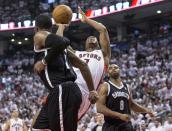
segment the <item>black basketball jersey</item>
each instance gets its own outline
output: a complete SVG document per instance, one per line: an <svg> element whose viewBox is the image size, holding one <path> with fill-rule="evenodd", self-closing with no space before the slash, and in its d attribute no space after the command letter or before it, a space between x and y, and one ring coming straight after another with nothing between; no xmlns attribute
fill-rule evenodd
<svg viewBox="0 0 172 131"><path fill-rule="evenodd" d="M43 82L47 88L51 90L53 88L64 82L69 81L73 81L73 83L76 79L76 74L75 74L71 65L68 59L66 51L63 51L62 53L56 56L54 60L53 60L49 63L47 65L43 71L39 74L38 74ZM34 56L35 63L40 60L42 60L47 54L49 50L50 52L50 48L40 49L42 50L36 50L34 46L35 55Z"/></svg>
<svg viewBox="0 0 172 131"><path fill-rule="evenodd" d="M123 83L122 87L120 89L114 84L109 80L107 83L108 85L108 94L106 98L106 106L113 111L118 112L124 114L130 114L129 99L129 90L126 84ZM119 125L125 122L123 121L118 118L113 118L105 116L105 122L106 122L110 124L114 124L118 126Z"/></svg>

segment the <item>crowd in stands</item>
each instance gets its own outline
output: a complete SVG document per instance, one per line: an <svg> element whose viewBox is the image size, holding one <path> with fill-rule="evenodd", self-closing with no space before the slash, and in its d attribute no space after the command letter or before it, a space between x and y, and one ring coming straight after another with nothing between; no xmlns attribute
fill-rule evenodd
<svg viewBox="0 0 172 131"><path fill-rule="evenodd" d="M41 13L45 13L51 16L51 13L55 6L59 5L60 4L65 4L71 7L73 11L73 12L77 12L78 5L83 9L85 10L90 9L96 9L104 7L104 6L113 5L119 2L125 2L129 0L126 0L86 0L54 0L54 2L52 3L48 3L47 0L13 0L11 3L11 0L0 0L0 23L16 22L27 20L34 20L36 16L40 14Z"/></svg>
<svg viewBox="0 0 172 131"><path fill-rule="evenodd" d="M24 119L28 127L29 125L30 127L31 121L33 116L39 108L41 104L41 99L45 96L46 96L47 92L37 76L32 71L32 69L34 62L32 55L29 53L22 54L21 52L16 52L15 55L11 56L7 58L1 58L0 63L0 92L0 125L5 122L9 117L10 119L10 114L13 110L14 109L18 108L21 115L20 117Z"/></svg>
<svg viewBox="0 0 172 131"><path fill-rule="evenodd" d="M34 19L36 15L40 13L40 7L39 9L40 1L38 0L28 0L30 1L24 0L19 1L17 0L13 0L12 2L9 0L0 0L0 23L17 22L27 20Z"/></svg>

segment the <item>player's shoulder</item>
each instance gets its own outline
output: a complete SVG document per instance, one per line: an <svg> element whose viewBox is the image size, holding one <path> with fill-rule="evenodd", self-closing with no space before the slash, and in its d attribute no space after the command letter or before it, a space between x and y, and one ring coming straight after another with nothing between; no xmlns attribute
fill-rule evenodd
<svg viewBox="0 0 172 131"><path fill-rule="evenodd" d="M124 86L124 88L128 90L129 94L131 92L131 88L130 85L124 82L122 82Z"/></svg>
<svg viewBox="0 0 172 131"><path fill-rule="evenodd" d="M100 84L100 88L98 88L104 92L108 92L109 88L109 83L107 82L102 82L104 83Z"/></svg>
<svg viewBox="0 0 172 131"><path fill-rule="evenodd" d="M102 49L95 49L97 50L93 50L93 52L102 53L103 53Z"/></svg>
<svg viewBox="0 0 172 131"><path fill-rule="evenodd" d="M50 33L51 32L44 31L40 31L36 33L35 33L34 37L34 41L36 42L39 41L37 42L44 40Z"/></svg>
<svg viewBox="0 0 172 131"><path fill-rule="evenodd" d="M34 37L35 39L39 39L45 36L45 34L48 34L46 32L40 31L36 33L35 33Z"/></svg>
<svg viewBox="0 0 172 131"><path fill-rule="evenodd" d="M87 51L81 51L75 50L75 53L85 53Z"/></svg>

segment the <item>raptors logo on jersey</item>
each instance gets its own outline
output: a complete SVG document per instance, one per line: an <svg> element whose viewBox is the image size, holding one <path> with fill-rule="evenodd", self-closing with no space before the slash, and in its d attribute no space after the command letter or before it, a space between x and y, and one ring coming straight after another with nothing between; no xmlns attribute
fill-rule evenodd
<svg viewBox="0 0 172 131"><path fill-rule="evenodd" d="M91 59L91 58L95 59L99 61L101 60L101 56L98 56L97 54L86 52L82 53L82 51L79 55L79 58Z"/></svg>
<svg viewBox="0 0 172 131"><path fill-rule="evenodd" d="M90 52L86 51L77 51L75 52L76 56L77 56L81 59L87 63L91 73L94 85L95 90L97 90L99 84L103 75L104 71L104 59L103 54L101 50L95 50ZM76 81L75 81L79 87L82 93L82 98L83 96L82 102L79 113L79 119L83 116L88 109L90 105L88 98L88 95L89 93L87 85L79 69L75 68L74 67L75 74L76 72L77 77Z"/></svg>
<svg viewBox="0 0 172 131"><path fill-rule="evenodd" d="M15 119L10 119L10 131L23 131L23 120L19 118Z"/></svg>
<svg viewBox="0 0 172 131"><path fill-rule="evenodd" d="M104 70L104 58L101 50L95 50L90 52L84 51L77 51L75 52L76 56L77 56L81 59L87 63L91 73L93 80L95 89L97 89L98 86L102 77ZM88 92L88 90L85 80L83 78L81 73L79 69L75 68L74 67L74 71L76 72L77 76L76 84L77 83L79 85L80 89L85 91Z"/></svg>

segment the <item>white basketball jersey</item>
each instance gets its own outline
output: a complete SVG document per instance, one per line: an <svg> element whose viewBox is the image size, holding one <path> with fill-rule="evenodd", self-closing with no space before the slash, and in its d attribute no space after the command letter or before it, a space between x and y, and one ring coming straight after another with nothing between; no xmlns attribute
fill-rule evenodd
<svg viewBox="0 0 172 131"><path fill-rule="evenodd" d="M23 120L19 118L15 119L10 119L10 131L23 131Z"/></svg>
<svg viewBox="0 0 172 131"><path fill-rule="evenodd" d="M87 63L91 73L94 85L94 88L97 89L102 77L104 70L104 59L103 54L101 50L95 50L90 52L84 51L77 51L75 52L76 56L77 56L81 59ZM77 77L76 81L75 81L81 90L82 91L88 92L87 84L86 83L79 69L78 68L74 68L75 74L76 72Z"/></svg>

